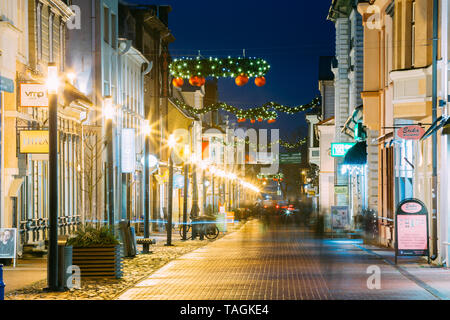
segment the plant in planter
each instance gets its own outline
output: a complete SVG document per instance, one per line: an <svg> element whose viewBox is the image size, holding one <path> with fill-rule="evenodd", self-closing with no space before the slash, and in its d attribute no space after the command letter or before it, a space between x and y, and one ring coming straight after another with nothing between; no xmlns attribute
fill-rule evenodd
<svg viewBox="0 0 450 320"><path fill-rule="evenodd" d="M73 247L73 265L76 265L80 268L82 277L103 278L122 278L122 261L120 249L120 244L108 226L98 227L86 226L79 229L74 236L67 240L67 245Z"/></svg>

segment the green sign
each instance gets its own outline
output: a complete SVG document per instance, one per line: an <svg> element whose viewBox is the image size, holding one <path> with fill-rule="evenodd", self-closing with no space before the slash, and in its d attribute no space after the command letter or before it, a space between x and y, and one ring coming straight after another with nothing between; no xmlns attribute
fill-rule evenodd
<svg viewBox="0 0 450 320"><path fill-rule="evenodd" d="M331 156L334 157L344 157L349 149L353 147L356 143L332 143L331 146Z"/></svg>
<svg viewBox="0 0 450 320"><path fill-rule="evenodd" d="M301 153L282 153L279 158L281 164L301 164Z"/></svg>
<svg viewBox="0 0 450 320"><path fill-rule="evenodd" d="M339 185L335 185L334 188L335 190L335 194L348 194L348 186Z"/></svg>
<svg viewBox="0 0 450 320"><path fill-rule="evenodd" d="M14 81L10 79L0 76L0 91L4 91L6 92L13 93L14 91Z"/></svg>

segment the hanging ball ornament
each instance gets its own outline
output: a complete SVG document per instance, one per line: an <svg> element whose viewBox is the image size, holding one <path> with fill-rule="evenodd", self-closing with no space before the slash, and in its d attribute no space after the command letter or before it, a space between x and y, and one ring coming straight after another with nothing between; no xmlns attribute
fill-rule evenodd
<svg viewBox="0 0 450 320"><path fill-rule="evenodd" d="M260 77L255 78L255 85L259 87L261 87L265 85L266 84L266 80L265 77L262 76Z"/></svg>
<svg viewBox="0 0 450 320"><path fill-rule="evenodd" d="M174 78L172 81L173 86L179 88L183 86L184 82L183 78L179 77L181 78Z"/></svg>
<svg viewBox="0 0 450 320"><path fill-rule="evenodd" d="M267 122L270 124L276 122L276 120L274 119L269 119Z"/></svg>
<svg viewBox="0 0 450 320"><path fill-rule="evenodd" d="M199 86L199 87L203 85L205 82L206 81L204 77L196 76L192 76L189 81L189 83L193 86Z"/></svg>
<svg viewBox="0 0 450 320"><path fill-rule="evenodd" d="M263 120L263 118L258 118L258 122L262 122Z"/></svg>
<svg viewBox="0 0 450 320"><path fill-rule="evenodd" d="M241 86L243 86L247 84L249 80L249 78L244 74L240 74L242 75L237 76L235 80L236 85Z"/></svg>
<svg viewBox="0 0 450 320"><path fill-rule="evenodd" d="M253 125L255 123L255 119L251 119L250 121Z"/></svg>

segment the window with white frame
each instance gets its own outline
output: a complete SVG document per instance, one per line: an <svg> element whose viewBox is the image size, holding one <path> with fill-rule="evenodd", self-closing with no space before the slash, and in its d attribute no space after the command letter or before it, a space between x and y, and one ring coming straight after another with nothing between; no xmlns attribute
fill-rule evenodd
<svg viewBox="0 0 450 320"><path fill-rule="evenodd" d="M54 14L50 12L49 17L48 25L49 43L49 61L53 63L54 61L54 39L53 32Z"/></svg>
<svg viewBox="0 0 450 320"><path fill-rule="evenodd" d="M42 4L38 0L37 4L36 13L36 31L37 59L42 59Z"/></svg>

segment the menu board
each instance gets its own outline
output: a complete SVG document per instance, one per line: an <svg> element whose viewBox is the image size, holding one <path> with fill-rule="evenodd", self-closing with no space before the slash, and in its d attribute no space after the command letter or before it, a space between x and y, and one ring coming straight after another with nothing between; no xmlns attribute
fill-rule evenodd
<svg viewBox="0 0 450 320"><path fill-rule="evenodd" d="M428 237L428 212L424 204L420 200L414 199L408 199L403 201L398 205L396 215L396 255L401 256L427 256L429 248Z"/></svg>

